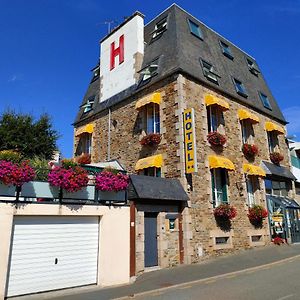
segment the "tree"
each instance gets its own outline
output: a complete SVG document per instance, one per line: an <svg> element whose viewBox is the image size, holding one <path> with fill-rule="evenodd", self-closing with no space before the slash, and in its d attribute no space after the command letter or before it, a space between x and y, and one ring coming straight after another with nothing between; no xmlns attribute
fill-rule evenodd
<svg viewBox="0 0 300 300"><path fill-rule="evenodd" d="M53 129L51 118L46 114L41 115L39 119L35 120L32 115L28 114L16 113L13 111L6 111L0 117L0 150L17 150L23 157L28 158L38 157L46 159L51 159L55 150L57 150L57 146L56 143L59 136L56 130Z"/></svg>

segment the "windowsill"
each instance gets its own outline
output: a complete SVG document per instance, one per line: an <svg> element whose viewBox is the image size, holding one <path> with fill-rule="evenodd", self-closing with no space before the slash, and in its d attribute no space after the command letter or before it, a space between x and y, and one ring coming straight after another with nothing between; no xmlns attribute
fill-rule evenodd
<svg viewBox="0 0 300 300"><path fill-rule="evenodd" d="M240 94L238 95L245 97L246 98L249 96L247 94L237 90L237 94Z"/></svg>
<svg viewBox="0 0 300 300"><path fill-rule="evenodd" d="M226 52L223 51L223 55L232 60L234 60L234 57Z"/></svg>

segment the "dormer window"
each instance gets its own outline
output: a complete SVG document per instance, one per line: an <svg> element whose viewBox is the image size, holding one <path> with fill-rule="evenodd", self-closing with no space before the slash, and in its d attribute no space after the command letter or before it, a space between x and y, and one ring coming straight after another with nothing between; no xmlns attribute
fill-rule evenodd
<svg viewBox="0 0 300 300"><path fill-rule="evenodd" d="M213 66L209 63L203 60L201 60L203 72L204 76L209 80L214 82L214 83L218 84L218 77L220 77L216 72Z"/></svg>
<svg viewBox="0 0 300 300"><path fill-rule="evenodd" d="M98 78L99 78L100 74L100 67L99 65L97 66L93 69L91 71L93 72L93 76L91 82L92 80L92 82Z"/></svg>
<svg viewBox="0 0 300 300"><path fill-rule="evenodd" d="M160 21L157 23L156 23L154 31L152 33L152 39L154 39L161 35L162 35L163 32L167 30L167 17L166 17Z"/></svg>
<svg viewBox="0 0 300 300"><path fill-rule="evenodd" d="M229 44L228 46L225 42L221 41L220 40L220 44L223 54L230 59L233 60L234 57L229 46Z"/></svg>
<svg viewBox="0 0 300 300"><path fill-rule="evenodd" d="M142 83L150 79L154 76L158 74L158 57L157 59L153 61L146 67L139 72L141 75L141 82L139 83Z"/></svg>
<svg viewBox="0 0 300 300"><path fill-rule="evenodd" d="M94 97L90 97L84 105L82 105L82 108L84 108L83 113L86 113L92 110L94 102Z"/></svg>
<svg viewBox="0 0 300 300"><path fill-rule="evenodd" d="M244 97L247 97L248 95L245 87L243 83L239 80L235 78L233 78L233 82L235 86L236 90L236 92L240 95Z"/></svg>
<svg viewBox="0 0 300 300"><path fill-rule="evenodd" d="M203 36L202 32L200 28L197 24L190 20L188 20L189 25L190 29L190 32L195 36L201 39L202 40L203 40Z"/></svg>
<svg viewBox="0 0 300 300"><path fill-rule="evenodd" d="M258 76L259 72L260 73L257 66L256 65L253 61L248 58L246 58L247 64L250 72L256 76Z"/></svg>

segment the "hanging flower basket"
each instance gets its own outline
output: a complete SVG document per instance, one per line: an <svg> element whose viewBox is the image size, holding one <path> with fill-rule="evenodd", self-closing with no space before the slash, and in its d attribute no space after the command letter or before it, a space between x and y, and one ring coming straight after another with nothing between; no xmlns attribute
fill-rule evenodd
<svg viewBox="0 0 300 300"><path fill-rule="evenodd" d="M231 220L235 218L237 214L237 212L236 208L228 204L222 204L220 205L214 209L214 214L215 218L221 218Z"/></svg>
<svg viewBox="0 0 300 300"><path fill-rule="evenodd" d="M36 174L35 173L34 169L30 166L28 161L24 161L18 164L19 163L14 163L9 161L1 160L0 163L0 182L6 185L13 185L17 187L21 187L24 183L28 182L34 179Z"/></svg>
<svg viewBox="0 0 300 300"><path fill-rule="evenodd" d="M260 228L262 227L263 220L268 216L268 214L267 210L263 207L259 205L254 205L253 207L249 208L248 215L247 215L251 224L255 227Z"/></svg>
<svg viewBox="0 0 300 300"><path fill-rule="evenodd" d="M147 135L142 138L140 142L141 145L146 146L144 145L150 146L154 146L160 144L161 140L161 134L155 133L151 133Z"/></svg>
<svg viewBox="0 0 300 300"><path fill-rule="evenodd" d="M278 165L284 158L283 155L278 152L272 152L274 153L270 153L270 159L272 162L273 163Z"/></svg>
<svg viewBox="0 0 300 300"><path fill-rule="evenodd" d="M75 157L75 161L79 164L81 165L90 164L91 162L91 155L87 153L84 153L79 156Z"/></svg>
<svg viewBox="0 0 300 300"><path fill-rule="evenodd" d="M129 182L129 178L128 176L121 173L114 174L113 172L107 171L103 171L97 175L95 179L95 186L97 190L109 192L112 191L116 192L125 190L128 186Z"/></svg>
<svg viewBox="0 0 300 300"><path fill-rule="evenodd" d="M248 157L255 157L258 153L258 147L255 145L253 145L245 143L246 144L243 144L242 150L245 156Z"/></svg>
<svg viewBox="0 0 300 300"><path fill-rule="evenodd" d="M79 191L85 187L87 186L89 180L87 171L82 168L78 166L72 167L67 167L69 168L64 167L56 166L49 172L48 177L48 182L49 182L51 186L58 187L68 192L75 192Z"/></svg>
<svg viewBox="0 0 300 300"><path fill-rule="evenodd" d="M226 137L220 133L216 131L212 131L214 132L210 132L207 137L209 143L214 146L224 146L224 145L226 142Z"/></svg>

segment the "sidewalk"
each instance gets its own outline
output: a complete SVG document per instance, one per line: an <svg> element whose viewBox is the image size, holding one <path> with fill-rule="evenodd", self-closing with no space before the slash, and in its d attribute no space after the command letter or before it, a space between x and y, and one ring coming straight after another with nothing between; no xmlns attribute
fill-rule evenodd
<svg viewBox="0 0 300 300"><path fill-rule="evenodd" d="M44 299L63 300L93 300L98 299L105 300L128 296L147 291L154 290L174 285L207 278L241 270L271 263L294 256L300 255L300 244L284 245L279 246L273 245L262 248L241 251L237 254L208 260L199 264L179 266L174 268L155 271L146 273L137 278L136 282L130 285L107 288L92 287L88 288L68 290L14 298L15 300L19 299L26 300Z"/></svg>

